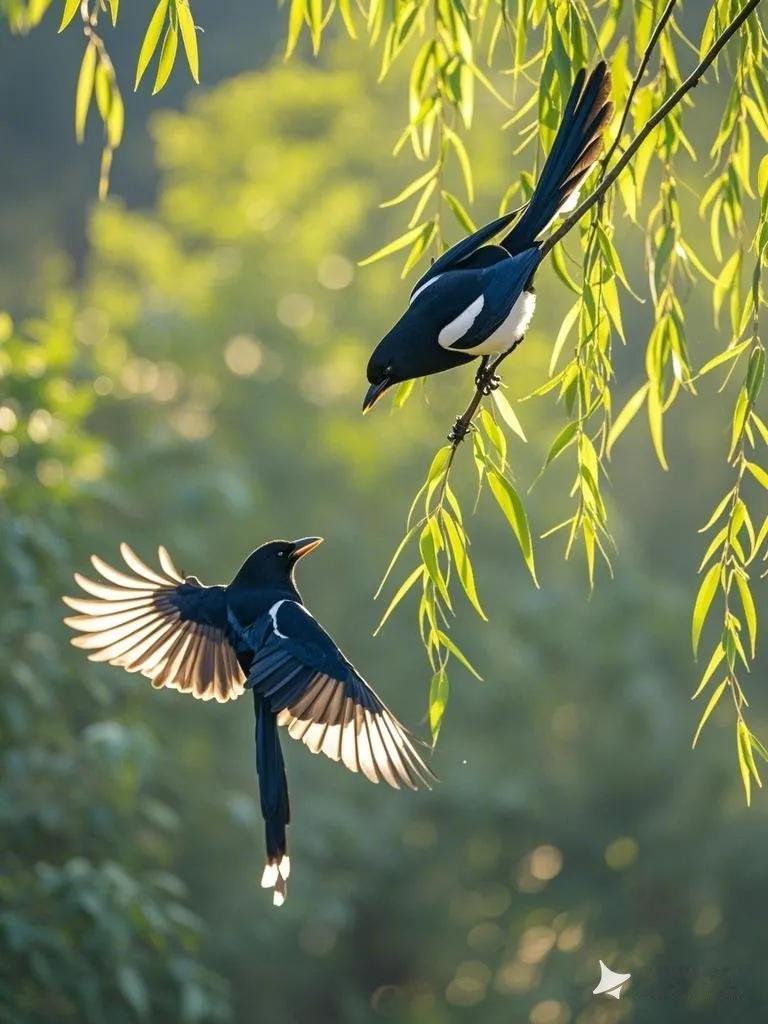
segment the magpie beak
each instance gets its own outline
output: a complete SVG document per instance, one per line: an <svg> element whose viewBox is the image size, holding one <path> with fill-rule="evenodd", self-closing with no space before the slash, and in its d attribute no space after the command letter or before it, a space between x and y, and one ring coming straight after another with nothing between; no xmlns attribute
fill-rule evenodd
<svg viewBox="0 0 768 1024"><path fill-rule="evenodd" d="M383 394L394 382L389 377L385 377L380 381L370 386L364 399L362 410L364 415L374 405Z"/></svg>
<svg viewBox="0 0 768 1024"><path fill-rule="evenodd" d="M293 542L293 550L290 557L293 563L311 552L323 542L323 538L319 537L305 537Z"/></svg>

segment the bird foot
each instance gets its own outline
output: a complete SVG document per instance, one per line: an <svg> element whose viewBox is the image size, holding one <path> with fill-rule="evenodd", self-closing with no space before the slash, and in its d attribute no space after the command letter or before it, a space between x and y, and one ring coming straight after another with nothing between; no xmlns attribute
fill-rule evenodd
<svg viewBox="0 0 768 1024"><path fill-rule="evenodd" d="M482 371L478 371L475 378L476 387L481 391L484 396L488 396L494 391L498 389L501 384L501 379L495 372Z"/></svg>
<svg viewBox="0 0 768 1024"><path fill-rule="evenodd" d="M472 424L465 421L463 416L457 416L456 420L447 437L448 441L455 446L461 443L469 432L473 429Z"/></svg>

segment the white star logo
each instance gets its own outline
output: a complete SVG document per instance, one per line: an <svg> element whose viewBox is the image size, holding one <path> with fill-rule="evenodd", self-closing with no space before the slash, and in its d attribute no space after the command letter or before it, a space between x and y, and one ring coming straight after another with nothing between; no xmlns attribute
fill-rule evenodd
<svg viewBox="0 0 768 1024"><path fill-rule="evenodd" d="M627 973L618 973L613 971L606 966L602 960L599 960L599 964L601 973L600 980L597 986L593 991L594 995L606 994L611 996L618 1000L620 999L622 986L631 978L631 974Z"/></svg>

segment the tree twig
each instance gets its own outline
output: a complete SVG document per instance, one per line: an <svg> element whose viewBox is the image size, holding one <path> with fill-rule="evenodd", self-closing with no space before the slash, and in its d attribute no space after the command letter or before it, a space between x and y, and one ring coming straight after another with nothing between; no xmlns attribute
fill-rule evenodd
<svg viewBox="0 0 768 1024"><path fill-rule="evenodd" d="M749 0L746 4L717 38L699 63L690 74L659 108L623 153L621 157L590 194L544 243L541 248L542 259L594 205L600 201L650 134L671 112L691 89L697 86L701 78L724 47L761 2L761 0ZM637 71L625 107L619 131L605 157L610 158L615 150L628 114L630 105L649 60L651 52L672 12L676 0L669 1L655 28ZM464 412L456 419L449 468L458 447L469 429L472 420L484 396L483 388L478 386ZM492 375L509 351L498 356L487 368L488 375Z"/></svg>
<svg viewBox="0 0 768 1024"><path fill-rule="evenodd" d="M630 112L631 106L655 47L667 22L671 16L677 0L668 0L667 5L654 28L643 54L630 87L616 134L612 143L601 160L601 173L600 178L602 179L615 152L620 143L621 136Z"/></svg>
<svg viewBox="0 0 768 1024"><path fill-rule="evenodd" d="M540 250L543 258L601 198L611 186L649 135L671 112L691 89L697 86L701 78L723 48L761 2L761 0L749 0L746 4L715 41L700 62L692 72L658 109L624 152L619 160L606 175L599 185L543 244Z"/></svg>

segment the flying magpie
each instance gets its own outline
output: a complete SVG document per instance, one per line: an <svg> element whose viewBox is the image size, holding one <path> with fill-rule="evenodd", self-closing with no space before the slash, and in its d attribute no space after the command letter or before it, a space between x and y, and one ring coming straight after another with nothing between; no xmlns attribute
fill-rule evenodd
<svg viewBox="0 0 768 1024"><path fill-rule="evenodd" d="M488 368L491 358L510 352L523 338L535 310L534 275L542 258L540 237L552 220L576 207L580 187L600 154L603 133L614 108L609 99L612 75L602 60L588 78L583 68L577 73L554 142L528 205L497 218L447 250L414 285L406 312L377 346L368 362L367 377L370 385L362 405L365 413L392 384L448 370L481 356L482 362L475 380L487 392L500 383ZM499 244L485 244L519 218Z"/></svg>
<svg viewBox="0 0 768 1024"><path fill-rule="evenodd" d="M273 889L273 903L279 907L284 901L290 868L285 831L290 819L288 790L278 728L286 725L289 735L376 783L382 779L395 788L428 786L434 778L406 730L304 606L293 576L297 562L321 543L320 537L307 537L292 542L275 540L252 551L229 585L204 586L195 576L182 576L164 547L159 548L160 573L146 565L125 543L119 549L131 574L113 568L95 555L90 560L103 579L97 582L75 573L75 580L88 597L62 598L77 614L64 621L81 634L71 640L74 646L87 650L90 661L111 663L148 677L155 688L169 687L203 700L229 701L252 690L256 719L256 765L265 827L267 856L261 886Z"/></svg>

